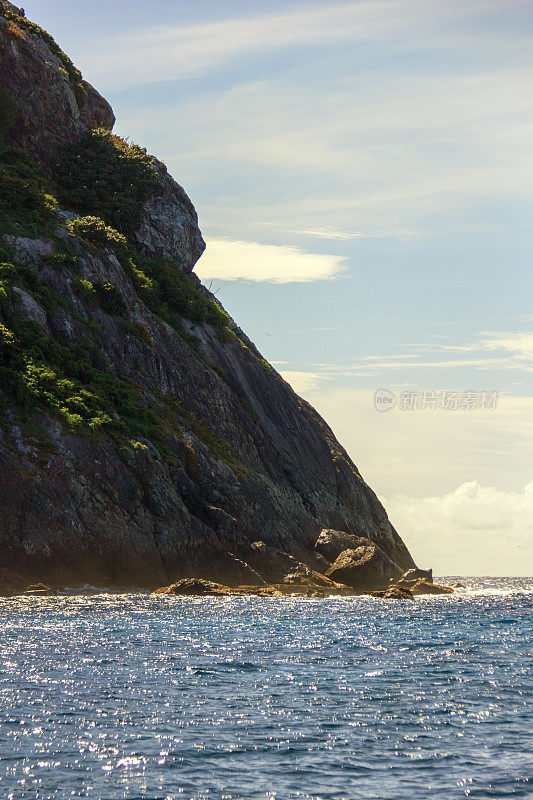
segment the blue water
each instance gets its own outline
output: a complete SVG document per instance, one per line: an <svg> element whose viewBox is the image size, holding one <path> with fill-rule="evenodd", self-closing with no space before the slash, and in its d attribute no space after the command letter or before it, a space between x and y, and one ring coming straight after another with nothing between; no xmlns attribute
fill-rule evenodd
<svg viewBox="0 0 533 800"><path fill-rule="evenodd" d="M196 798L376 800L533 797L533 679L532 675L533 579L466 579L473 589L452 597L427 597L408 602L350 599L173 598L137 595L0 600L2 639L0 681L0 798Z"/></svg>

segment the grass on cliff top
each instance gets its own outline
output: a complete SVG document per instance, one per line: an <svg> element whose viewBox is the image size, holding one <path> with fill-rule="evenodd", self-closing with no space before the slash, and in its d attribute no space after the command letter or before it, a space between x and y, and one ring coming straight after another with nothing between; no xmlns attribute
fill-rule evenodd
<svg viewBox="0 0 533 800"><path fill-rule="evenodd" d="M162 184L156 165L156 160L145 149L103 129L95 129L84 134L80 141L63 149L53 167L53 174L60 202L64 207L81 214L99 217L130 239L141 225L144 205L157 191Z"/></svg>
<svg viewBox="0 0 533 800"><path fill-rule="evenodd" d="M0 14L14 24L18 30L26 31L40 37L48 46L53 54L61 61L63 68L67 72L70 83L76 99L77 104L80 109L84 107L86 99L86 91L84 86L81 72L76 68L69 57L64 53L51 35L37 24L24 17L19 15L7 6L0 0ZM15 35L19 35L15 29L11 28L11 32Z"/></svg>

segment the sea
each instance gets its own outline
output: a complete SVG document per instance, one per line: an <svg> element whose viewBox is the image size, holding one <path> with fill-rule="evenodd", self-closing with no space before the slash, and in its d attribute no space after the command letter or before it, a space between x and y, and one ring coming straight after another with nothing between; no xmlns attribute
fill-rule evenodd
<svg viewBox="0 0 533 800"><path fill-rule="evenodd" d="M32 800L70 798L165 800L169 798L248 800L455 800L461 798L533 798L533 578L461 578L467 588L451 596L418 597L414 602L374 599L369 597L320 599L231 597L215 598L101 594L1 600L0 735L0 798Z"/></svg>

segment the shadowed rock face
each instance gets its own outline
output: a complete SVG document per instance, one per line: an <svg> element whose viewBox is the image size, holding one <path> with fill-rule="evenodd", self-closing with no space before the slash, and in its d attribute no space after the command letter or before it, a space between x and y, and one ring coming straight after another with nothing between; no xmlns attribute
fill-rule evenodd
<svg viewBox="0 0 533 800"><path fill-rule="evenodd" d="M232 585L261 585L264 580L283 580L287 574L305 575L302 567L324 574L330 563L314 545L323 528L366 538L376 545L366 574L392 572L387 557L404 571L415 564L383 508L323 419L279 376L232 320L222 334L205 323L192 324L186 317L174 328L146 306L129 274L110 250L69 234L68 246L78 266L55 268L52 262L67 234L59 217L56 238L4 237L14 265L24 265L64 302L45 308L28 287L21 289L5 320L32 319L50 340L72 350L82 345L106 364L102 369L135 389L136 401L154 413L163 431L164 450L144 435L137 441L115 440L103 430L98 436L80 435L39 406L23 421L15 401L3 416L0 437L0 568L18 572L25 582L45 581L57 586L84 585L155 588L190 576ZM0 6L0 85L11 93L22 114L10 140L44 164L62 143L75 140L89 126L113 127L113 112L96 91L84 83L85 103L81 109L68 76L45 40L32 32L14 33ZM164 188L146 203L144 221L136 235L135 247L155 257L173 258L176 270L188 275L204 247L192 202L161 165ZM93 284L109 282L121 296L121 315L91 302L78 291L80 279ZM192 273L187 284L211 302L217 303ZM264 542L264 553L253 544ZM112 419L121 415L110 409Z"/></svg>

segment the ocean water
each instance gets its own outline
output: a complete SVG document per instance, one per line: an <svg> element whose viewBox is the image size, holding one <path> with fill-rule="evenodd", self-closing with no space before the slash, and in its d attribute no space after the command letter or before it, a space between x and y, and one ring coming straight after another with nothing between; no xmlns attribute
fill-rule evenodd
<svg viewBox="0 0 533 800"><path fill-rule="evenodd" d="M454 596L418 598L415 602L381 601L370 598L336 599L181 598L136 594L0 600L1 630L0 711L0 798L72 798L189 798L402 800L533 797L533 579L472 579L468 590Z"/></svg>

